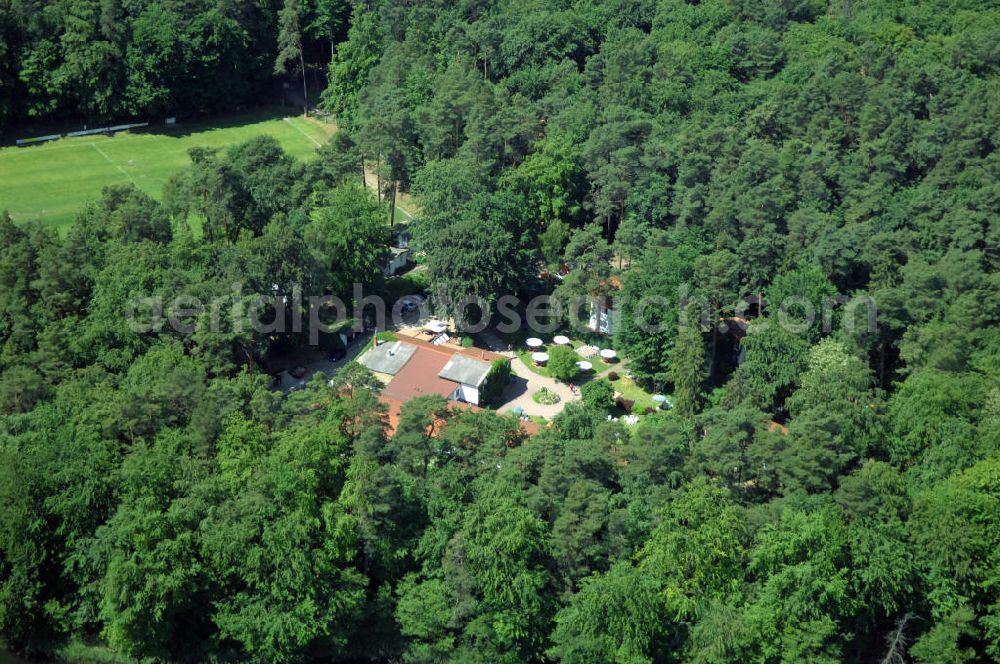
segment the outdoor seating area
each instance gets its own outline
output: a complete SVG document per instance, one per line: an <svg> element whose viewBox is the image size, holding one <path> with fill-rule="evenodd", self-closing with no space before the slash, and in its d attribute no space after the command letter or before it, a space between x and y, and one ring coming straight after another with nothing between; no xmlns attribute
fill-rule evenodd
<svg viewBox="0 0 1000 664"><path fill-rule="evenodd" d="M591 345L582 345L574 349L583 358L590 358L597 356L606 363L611 363L616 361L618 357L617 351L610 348L599 349L598 347ZM541 338L535 337L530 337L525 340L525 345L531 352L539 352L546 344ZM564 335L557 335L552 338L551 344L555 346L572 347L572 340L568 337ZM591 363L587 362L589 370L593 368Z"/></svg>
<svg viewBox="0 0 1000 664"><path fill-rule="evenodd" d="M571 349L582 358L575 363L581 375L599 375L601 371L595 371L595 362L599 362L604 367L618 363L620 359L616 350L609 348L600 348L591 344L585 344L575 345L573 340L564 334L559 334L552 337L551 341L547 343L541 337L529 337L524 340L524 350L519 350L525 363L537 369L543 369L548 366L551 349ZM549 346L548 352L545 346Z"/></svg>
<svg viewBox="0 0 1000 664"><path fill-rule="evenodd" d="M425 330L432 334L440 334L446 332L448 328L447 324L441 321L432 319L427 322L424 326Z"/></svg>

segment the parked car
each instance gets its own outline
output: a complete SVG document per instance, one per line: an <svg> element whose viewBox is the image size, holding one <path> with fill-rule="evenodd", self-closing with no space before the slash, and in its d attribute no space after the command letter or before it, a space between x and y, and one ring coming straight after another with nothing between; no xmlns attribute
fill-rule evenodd
<svg viewBox="0 0 1000 664"><path fill-rule="evenodd" d="M328 361L332 363L340 361L346 357L346 350L342 348L338 348L331 351L327 357Z"/></svg>
<svg viewBox="0 0 1000 664"><path fill-rule="evenodd" d="M296 379L300 379L304 377L307 371L305 367L300 365L295 367L288 372L292 377Z"/></svg>
<svg viewBox="0 0 1000 664"><path fill-rule="evenodd" d="M403 313L409 313L418 309L418 304L412 300L407 300L402 304L401 311Z"/></svg>

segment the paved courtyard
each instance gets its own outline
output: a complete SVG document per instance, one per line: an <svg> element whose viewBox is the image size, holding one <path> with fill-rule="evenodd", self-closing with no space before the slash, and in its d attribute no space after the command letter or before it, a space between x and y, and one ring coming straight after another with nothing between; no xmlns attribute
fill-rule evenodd
<svg viewBox="0 0 1000 664"><path fill-rule="evenodd" d="M579 399L579 397L573 394L567 384L557 382L553 379L539 375L526 366L516 355L511 361L512 375L511 381L503 393L504 403L497 408L498 412L508 412L516 406L521 406L527 415L539 416L550 419L561 412L567 402ZM549 405L536 403L531 396L543 387L548 389L560 396L560 402Z"/></svg>

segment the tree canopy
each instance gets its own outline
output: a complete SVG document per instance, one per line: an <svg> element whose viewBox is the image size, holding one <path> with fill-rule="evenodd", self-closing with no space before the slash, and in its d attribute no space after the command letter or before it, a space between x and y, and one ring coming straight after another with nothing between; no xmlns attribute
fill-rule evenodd
<svg viewBox="0 0 1000 664"><path fill-rule="evenodd" d="M132 183L99 191L65 233L0 212L0 641L18 653L72 661L465 662L986 662L1000 659L1000 161L999 11L987 2L540 1L464 2L10 0L0 12L0 128L23 121L92 122L141 114L216 112L268 99L278 69L314 85L326 70L321 106L337 120L338 133L308 164L291 157L272 139L258 136L225 150L201 146L154 198ZM310 343L292 321L308 312L295 293L353 299L355 282L383 296L418 282L383 278L397 195L413 196L412 250L445 313L463 319L470 296L489 315L506 295L553 295L569 333L620 353L614 376L599 369L549 422L533 422L424 395L401 404L383 394L379 377L353 361L282 391L272 378ZM632 389L669 395L674 409L637 409L626 419L614 396ZM553 351L548 372L576 382L575 351ZM510 368L492 368L483 399L499 399ZM156 301L220 303L156 313ZM607 315L612 338L580 326ZM267 331L236 324L250 314L273 324Z"/></svg>

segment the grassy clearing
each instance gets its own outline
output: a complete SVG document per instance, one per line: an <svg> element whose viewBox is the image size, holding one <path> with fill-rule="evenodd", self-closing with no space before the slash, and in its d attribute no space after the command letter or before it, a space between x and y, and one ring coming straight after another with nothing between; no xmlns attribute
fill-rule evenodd
<svg viewBox="0 0 1000 664"><path fill-rule="evenodd" d="M624 399L634 401L635 403L632 410L633 414L642 414L646 408L659 409L659 404L652 399L653 393L647 391L641 387L631 378L622 375L619 379L610 383L615 391L621 394Z"/></svg>
<svg viewBox="0 0 1000 664"><path fill-rule="evenodd" d="M169 177L189 164L188 149L197 146L224 148L262 134L274 136L288 153L298 158L310 158L336 129L334 125L303 117L283 117L278 110L242 114L214 120L188 123L171 127L162 126L111 136L93 136L69 138L29 147L0 147L0 210L7 209L17 223L37 219L61 229L65 228L88 201L98 198L103 186L132 182L153 197L159 198L164 184Z"/></svg>
<svg viewBox="0 0 1000 664"><path fill-rule="evenodd" d="M543 367L536 366L531 357L533 351L515 348L514 351L517 356L524 364L528 369L537 374L549 378L553 378L547 366ZM539 352L547 352L547 350L544 346Z"/></svg>

